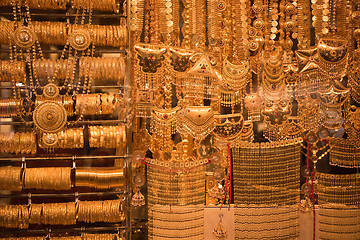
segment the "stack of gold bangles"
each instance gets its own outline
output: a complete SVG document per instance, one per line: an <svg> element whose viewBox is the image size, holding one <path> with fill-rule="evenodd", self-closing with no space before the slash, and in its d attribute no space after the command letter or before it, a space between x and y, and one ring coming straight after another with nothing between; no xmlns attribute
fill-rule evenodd
<svg viewBox="0 0 360 240"><path fill-rule="evenodd" d="M124 186L124 173L123 169L119 168L77 168L75 174L75 187L93 187L97 189L105 189L118 188Z"/></svg>
<svg viewBox="0 0 360 240"><path fill-rule="evenodd" d="M85 77L90 75L94 79L104 79L117 80L118 82L124 78L125 74L125 63L123 57L81 57L79 61L79 77Z"/></svg>
<svg viewBox="0 0 360 240"><path fill-rule="evenodd" d="M78 115L102 115L111 114L114 112L115 108L118 103L118 99L116 95L112 93L106 94L108 93L96 93L94 94L77 94L76 97L75 113Z"/></svg>
<svg viewBox="0 0 360 240"><path fill-rule="evenodd" d="M97 234L87 233L85 233L81 236L60 236L40 237L16 237L0 238L0 240L44 240L48 239L55 240L114 240L114 239L118 240L122 240L122 238L116 234L103 233Z"/></svg>
<svg viewBox="0 0 360 240"><path fill-rule="evenodd" d="M1 98L0 101L0 117L9 117L18 116L21 114L22 104L23 106L23 101L19 99L11 98L7 99Z"/></svg>
<svg viewBox="0 0 360 240"><path fill-rule="evenodd" d="M89 126L89 143L90 147L95 148L120 148L120 150L125 150L126 148L127 137L126 134L125 126L126 125L123 124L116 126Z"/></svg>
<svg viewBox="0 0 360 240"><path fill-rule="evenodd" d="M70 58L68 59L38 59L34 61L32 67L33 67L34 75L35 75L40 79L46 79L49 77L53 77L57 79L72 79L73 70L75 66L76 62L75 58Z"/></svg>
<svg viewBox="0 0 360 240"><path fill-rule="evenodd" d="M29 224L35 224L42 225L40 224L61 225L72 225L76 224L76 206L75 202L70 202L66 203L58 203L36 204L31 204L30 209L30 213Z"/></svg>
<svg viewBox="0 0 360 240"><path fill-rule="evenodd" d="M84 136L83 129L81 128L70 128L68 129L67 129L57 133L58 139L58 147L61 148L83 148L84 144Z"/></svg>
<svg viewBox="0 0 360 240"><path fill-rule="evenodd" d="M71 168L61 167L50 167L46 168L26 168L24 171L24 188L48 189L59 190L67 190L71 188Z"/></svg>
<svg viewBox="0 0 360 240"><path fill-rule="evenodd" d="M79 222L95 223L96 222L106 222L117 223L125 220L125 213L123 207L123 201L118 199L114 200L96 201L85 201L57 203L53 203L31 204L29 208L27 205L0 205L0 228L15 228L28 229L29 224L46 225L73 225Z"/></svg>
<svg viewBox="0 0 360 240"><path fill-rule="evenodd" d="M104 201L79 201L77 204L77 217L78 221L83 222L91 223L100 222L120 222L125 220L125 215L123 207L123 200L106 200Z"/></svg>
<svg viewBox="0 0 360 240"><path fill-rule="evenodd" d="M34 0L30 1L20 0L3 0L0 2L0 6L11 6L15 3L20 5L21 6L25 6L25 2L30 8L45 9L66 9L66 6L69 1L70 0L55 0L57 1L51 0Z"/></svg>
<svg viewBox="0 0 360 240"><path fill-rule="evenodd" d="M60 190L69 190L74 185L77 187L89 187L99 189L104 189L119 188L124 186L124 172L122 168L107 167L101 168L77 168L75 171L75 184L72 184L71 171L72 171L70 167L54 167L32 168L26 168L22 171L22 167L12 167L9 166L5 167L0 167L0 190L7 190L20 191L22 188L27 189L37 189Z"/></svg>
<svg viewBox="0 0 360 240"><path fill-rule="evenodd" d="M119 0L75 0L71 0L71 5L72 7L77 9L88 8L88 9L92 8L93 10L102 11L111 11L119 14L120 2Z"/></svg>
<svg viewBox="0 0 360 240"><path fill-rule="evenodd" d="M120 0L32 0L26 2L26 3L29 8L42 9L46 10L47 9L66 9L67 4L71 2L71 7L77 9L90 9L98 11L110 11L115 13L119 13L120 5ZM0 6L12 6L14 2L22 6L26 6L25 4L25 0L1 0Z"/></svg>
<svg viewBox="0 0 360 240"><path fill-rule="evenodd" d="M0 205L0 227L7 228L14 228L27 229L29 225L29 214L28 207L25 205Z"/></svg>
<svg viewBox="0 0 360 240"><path fill-rule="evenodd" d="M69 35L76 30L77 31L79 30L84 32L88 32L91 37L91 41L93 45L100 46L123 47L127 45L127 39L128 33L125 25L75 25L77 24L68 25L63 22L45 22L47 21L39 22L33 21L29 27L29 28L33 30L37 36L37 40L41 43L45 44L64 45L67 43ZM3 29L0 33L0 44L10 44L15 28L14 22L0 21L0 28Z"/></svg>
<svg viewBox="0 0 360 240"><path fill-rule="evenodd" d="M25 62L19 61L13 61L1 60L0 63L0 82L12 82L12 81L24 83L26 81L26 77ZM0 43L1 41L1 32L0 34Z"/></svg>
<svg viewBox="0 0 360 240"><path fill-rule="evenodd" d="M8 190L19 191L22 189L21 178L21 167L0 167L0 180L1 178L0 185L0 190Z"/></svg>
<svg viewBox="0 0 360 240"><path fill-rule="evenodd" d="M36 152L37 147L36 142L36 137L34 133L32 132L19 132L15 133L0 133L0 147L1 145L0 152L2 153L31 154L35 154Z"/></svg>

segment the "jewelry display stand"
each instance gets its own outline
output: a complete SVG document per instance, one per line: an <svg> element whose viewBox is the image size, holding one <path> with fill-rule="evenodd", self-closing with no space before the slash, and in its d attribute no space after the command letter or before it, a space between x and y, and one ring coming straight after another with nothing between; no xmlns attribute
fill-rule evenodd
<svg viewBox="0 0 360 240"><path fill-rule="evenodd" d="M131 146L131 91L129 34L127 34L127 18L130 7L127 2L117 1L98 2L97 1L38 1L38 5L30 1L5 1L0 4L0 25L4 27L1 34L0 65L1 128L0 159L0 237L22 239L130 239L130 218L131 170L129 166Z"/></svg>

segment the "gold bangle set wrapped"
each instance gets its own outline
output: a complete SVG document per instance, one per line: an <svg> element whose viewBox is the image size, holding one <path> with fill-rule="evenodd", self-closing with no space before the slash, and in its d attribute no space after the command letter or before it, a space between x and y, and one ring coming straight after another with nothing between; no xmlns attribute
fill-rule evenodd
<svg viewBox="0 0 360 240"><path fill-rule="evenodd" d="M6 98L8 99L2 98L0 100L0 117L6 118L8 117L19 116L21 113L23 109L23 101L19 99L11 98Z"/></svg>
<svg viewBox="0 0 360 240"><path fill-rule="evenodd" d="M119 148L121 152L122 151L126 150L127 142L127 136L125 127L124 123L120 125L116 126L89 126L89 144L91 148Z"/></svg>
<svg viewBox="0 0 360 240"><path fill-rule="evenodd" d="M91 37L91 42L96 46L100 46L123 47L127 45L128 32L125 25L81 25L73 24L69 25L63 22L53 22L43 21L41 22L33 21L29 27L34 31L37 36L37 40L41 43L45 44L64 45L68 42L69 35L76 30L84 31L89 33ZM0 21L0 28L5 30L0 32L0 44L10 44L12 41L13 32L15 29L15 22L4 21Z"/></svg>
<svg viewBox="0 0 360 240"><path fill-rule="evenodd" d="M27 154L35 154L37 149L36 138L35 133L31 132L18 132L14 133L0 133L0 147L1 145L0 152L3 153Z"/></svg>
<svg viewBox="0 0 360 240"><path fill-rule="evenodd" d="M14 237L4 238L0 238L0 240L4 239L9 240L44 240L48 239L63 240L107 240L114 240L114 239L118 240L122 240L123 239L116 234L110 234L106 233L100 234L93 234L85 233L84 235L80 236L62 236L60 237L56 236L52 236L55 234L51 234L53 235L49 237Z"/></svg>
<svg viewBox="0 0 360 240"><path fill-rule="evenodd" d="M113 80L117 80L119 84L124 80L125 74L125 62L123 57L81 57L79 60L79 76L83 78L90 75L95 81L96 79L103 80L108 79Z"/></svg>
<svg viewBox="0 0 360 240"><path fill-rule="evenodd" d="M29 224L48 225L74 225L78 222L85 222L89 223L102 222L106 222L117 223L125 220L125 214L123 206L123 200L116 200L94 201L85 201L57 203L53 203L31 204L30 207L23 205L0 205L0 227L9 228L15 228L28 229Z"/></svg>
<svg viewBox="0 0 360 240"><path fill-rule="evenodd" d="M91 223L100 222L111 222L109 223L121 222L125 220L125 213L123 207L123 200L106 200L104 201L78 201L76 208L77 216L77 220L81 222Z"/></svg>
<svg viewBox="0 0 360 240"><path fill-rule="evenodd" d="M98 11L103 11L110 12L119 13L120 5L120 0L32 0L27 2L27 6L30 8L47 10L48 9L66 9L68 4L71 4L71 7L77 9L90 9ZM0 2L0 6L12 6L14 2L21 6L25 6L25 0L3 0Z"/></svg>
<svg viewBox="0 0 360 240"><path fill-rule="evenodd" d="M14 228L27 229L29 225L29 211L27 206L25 205L0 205L0 227L5 228Z"/></svg>
<svg viewBox="0 0 360 240"><path fill-rule="evenodd" d="M6 190L19 191L22 189L21 174L21 167L0 167L0 180L1 178L0 185L0 190Z"/></svg>
<svg viewBox="0 0 360 240"><path fill-rule="evenodd" d="M21 0L3 0L0 2L0 6L11 6L15 3L21 6L25 6L25 2L30 8L45 9L66 9L66 6L69 1L70 0L33 0L29 1Z"/></svg>
<svg viewBox="0 0 360 240"><path fill-rule="evenodd" d="M19 61L0 60L0 82L10 82L25 83L26 79L26 66L25 62Z"/></svg>
<svg viewBox="0 0 360 240"><path fill-rule="evenodd" d="M125 182L124 183L125 178L123 169L119 168L77 168L75 174L75 187L91 187L97 189L104 189L119 188L124 186Z"/></svg>
<svg viewBox="0 0 360 240"><path fill-rule="evenodd" d="M79 57L79 77L83 78L91 76L92 80L99 80L102 82L106 80L116 80L119 84L124 79L125 75L125 62L123 57ZM61 80L74 78L73 77L72 73L75 63L76 65L75 58L70 59L38 59L34 61L33 65L34 71L39 79L45 79L49 77L54 77L56 71L56 79L61 79Z"/></svg>
<svg viewBox="0 0 360 240"><path fill-rule="evenodd" d="M59 190L66 190L71 189L71 168L63 167L49 167L45 168L26 168L24 171L24 188L48 189Z"/></svg>
<svg viewBox="0 0 360 240"><path fill-rule="evenodd" d="M110 189L123 187L125 183L124 169L120 168L109 167L91 168L77 168L75 171L75 183L72 185L71 168L69 167L54 167L32 168L26 168L22 171L22 167L0 167L0 190L5 190L20 191L23 189L32 189L55 190L69 190L74 185L77 187L88 187L98 189Z"/></svg>
<svg viewBox="0 0 360 240"><path fill-rule="evenodd" d="M119 103L117 95L113 93L97 93L93 94L77 94L76 97L75 113L78 115L101 115L112 114L114 111L117 104Z"/></svg>

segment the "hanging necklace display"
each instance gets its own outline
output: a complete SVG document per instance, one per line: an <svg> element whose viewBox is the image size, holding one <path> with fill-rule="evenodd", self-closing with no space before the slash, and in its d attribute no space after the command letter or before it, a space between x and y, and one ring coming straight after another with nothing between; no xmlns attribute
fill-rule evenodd
<svg viewBox="0 0 360 240"><path fill-rule="evenodd" d="M336 166L348 168L359 168L360 166L360 145L358 141L357 140L353 140L340 138L330 138L329 143L330 148L329 157L329 163Z"/></svg>
<svg viewBox="0 0 360 240"><path fill-rule="evenodd" d="M349 139L354 140L360 140L360 109L353 105L349 107L349 108L346 115L348 117L345 122L345 129Z"/></svg>
<svg viewBox="0 0 360 240"><path fill-rule="evenodd" d="M228 89L234 90L236 91L244 89L249 81L251 76L250 70L250 66L249 62L245 60L239 64L234 65L236 64L231 63L228 59L223 60L222 73L222 77L221 79L224 87Z"/></svg>
<svg viewBox="0 0 360 240"><path fill-rule="evenodd" d="M242 133L242 132L244 125L244 121L242 113L237 113L235 114L230 114L216 115L217 122L214 130L213 133L215 137L218 141L228 142L238 140Z"/></svg>
<svg viewBox="0 0 360 240"><path fill-rule="evenodd" d="M152 108L151 112L151 116L150 125L151 133L154 134L159 135L159 137L166 137L171 136L171 135L176 133L177 115L176 115L178 110L179 112L180 108L181 107L174 107L176 108L168 109Z"/></svg>
<svg viewBox="0 0 360 240"><path fill-rule="evenodd" d="M220 98L220 102L221 106L228 107L233 107L236 105L237 105L242 102L242 98L244 94L243 91L231 91L220 88L220 93L221 97Z"/></svg>
<svg viewBox="0 0 360 240"><path fill-rule="evenodd" d="M347 99L349 95L349 89L345 88L342 84L338 82L334 82L328 90L324 92L318 92L320 103L320 113L324 121L323 125L328 128L338 130L342 126L343 122L342 113L341 108Z"/></svg>
<svg viewBox="0 0 360 240"><path fill-rule="evenodd" d="M321 38L317 46L318 52L319 67L327 74L329 78L335 78L340 79L345 76L348 64L348 44L346 40L335 37L330 38Z"/></svg>
<svg viewBox="0 0 360 240"><path fill-rule="evenodd" d="M189 49L178 48L174 47L169 47L170 58L171 60L171 65L173 69L172 73L173 77L180 77L179 74L181 75L181 73L185 72L189 69L191 64L190 58L193 54L194 56L194 51Z"/></svg>
<svg viewBox="0 0 360 240"><path fill-rule="evenodd" d="M348 83L350 88L351 94L352 99L358 103L360 103L360 74L359 70L360 64L360 51L359 49L355 49L352 55L352 59L350 61L348 72L347 77L348 75ZM360 36L359 39L360 41Z"/></svg>
<svg viewBox="0 0 360 240"><path fill-rule="evenodd" d="M301 124L303 128L303 129L310 130L317 130L323 121L323 120L320 114L320 102L318 98L318 95L314 95L317 97L313 98L311 94L309 97L301 96L297 97L298 105L298 115L300 118Z"/></svg>
<svg viewBox="0 0 360 240"><path fill-rule="evenodd" d="M135 80L138 86L138 89L141 90L153 91L158 89L161 83L165 73L165 65L164 61L165 59L164 55L167 50L165 47L159 45L149 44L138 44L134 47L136 52L138 61L135 67Z"/></svg>
<svg viewBox="0 0 360 240"><path fill-rule="evenodd" d="M262 101L258 93L250 93L252 94L247 94L244 99L244 105L248 112L248 120L254 121L260 121L260 111L262 103Z"/></svg>
<svg viewBox="0 0 360 240"><path fill-rule="evenodd" d="M208 135L215 129L216 125L216 120L215 115L211 107L203 106L188 106L183 109L179 111L177 115L178 119L177 131L181 133L187 133L192 137L196 139L203 139Z"/></svg>
<svg viewBox="0 0 360 240"><path fill-rule="evenodd" d="M192 99L196 99L200 98L202 99L219 100L219 83L221 76L219 72L213 67L216 63L215 59L205 54L201 54L199 59L196 61L194 66L188 71L180 77L175 79L175 84L182 93L188 98ZM199 57L199 54L194 56L189 60L194 60Z"/></svg>
<svg viewBox="0 0 360 240"><path fill-rule="evenodd" d="M209 196L218 200L223 200L224 198L225 192L222 182L225 178L224 170L220 168L219 168L214 171L213 176L216 182L215 182L213 187L209 190Z"/></svg>

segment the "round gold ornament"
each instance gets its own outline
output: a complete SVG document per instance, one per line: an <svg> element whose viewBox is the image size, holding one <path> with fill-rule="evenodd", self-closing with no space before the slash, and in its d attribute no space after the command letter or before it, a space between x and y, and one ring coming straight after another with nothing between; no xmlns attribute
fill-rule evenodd
<svg viewBox="0 0 360 240"><path fill-rule="evenodd" d="M57 134L53 133L44 133L42 137L42 139L44 147L53 147L57 144L58 140L58 138Z"/></svg>
<svg viewBox="0 0 360 240"><path fill-rule="evenodd" d="M87 31L83 30L76 30L71 33L69 37L70 46L79 51L87 50L86 49L90 46L91 42L91 38L90 35Z"/></svg>
<svg viewBox="0 0 360 240"><path fill-rule="evenodd" d="M47 133L56 132L62 130L65 125L67 120L67 116L65 108L60 104L56 102L49 101L45 101L37 106L34 111L33 116L33 120L36 127L40 130Z"/></svg>
<svg viewBox="0 0 360 240"><path fill-rule="evenodd" d="M43 94L45 97L52 98L57 97L59 95L59 91L58 87L54 84L50 83L51 84L48 84L44 87Z"/></svg>
<svg viewBox="0 0 360 240"><path fill-rule="evenodd" d="M14 33L13 38L16 45L22 48L29 48L34 45L36 39L36 35L32 29L28 27L24 26L20 26L22 27L17 28Z"/></svg>

